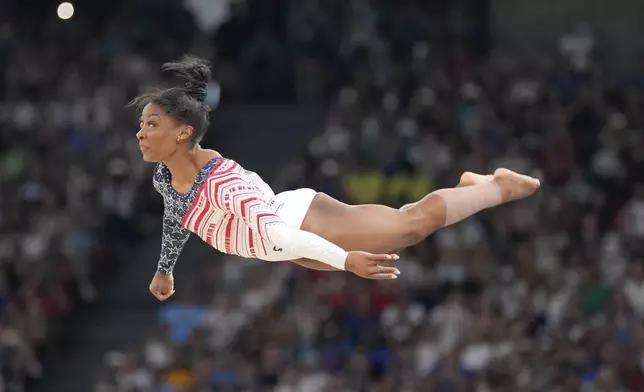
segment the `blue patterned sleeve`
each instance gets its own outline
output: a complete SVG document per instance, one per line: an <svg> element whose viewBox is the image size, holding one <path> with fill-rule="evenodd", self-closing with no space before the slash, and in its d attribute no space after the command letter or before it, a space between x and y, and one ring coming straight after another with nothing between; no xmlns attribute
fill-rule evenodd
<svg viewBox="0 0 644 392"><path fill-rule="evenodd" d="M162 227L162 239L160 257L158 263L157 271L164 274L171 274L182 250L190 236L190 232L180 225L180 216L177 210L179 206L175 205L167 191L167 182L160 170L157 170L154 176L153 183L156 190L163 196L164 204L164 209Z"/></svg>
<svg viewBox="0 0 644 392"><path fill-rule="evenodd" d="M166 206L164 210L163 220L162 239L160 258L158 264L158 271L164 274L171 274L182 250L190 236L190 232L181 226L180 222L176 219Z"/></svg>

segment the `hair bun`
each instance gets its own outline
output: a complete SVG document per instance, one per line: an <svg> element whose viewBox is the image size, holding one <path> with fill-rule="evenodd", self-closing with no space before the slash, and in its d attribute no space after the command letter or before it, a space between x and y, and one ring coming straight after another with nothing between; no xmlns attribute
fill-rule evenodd
<svg viewBox="0 0 644 392"><path fill-rule="evenodd" d="M165 72L169 72L176 75L183 80L183 89L189 96L200 102L205 102L207 95L207 86L211 79L211 65L209 61L195 56L185 55L177 61L173 62L169 62L162 65L161 70Z"/></svg>

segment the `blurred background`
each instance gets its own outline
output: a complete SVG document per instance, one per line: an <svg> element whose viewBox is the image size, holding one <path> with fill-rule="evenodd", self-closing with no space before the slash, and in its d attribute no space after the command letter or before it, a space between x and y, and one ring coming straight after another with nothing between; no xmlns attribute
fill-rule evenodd
<svg viewBox="0 0 644 392"><path fill-rule="evenodd" d="M564 0L558 1L496 0L77 0L71 5L48 0L0 0L0 392L42 391L47 392L339 392L644 391L644 140L644 2L637 0ZM147 291L159 253L161 199L151 187L151 165L142 163L136 142L137 117L123 106L145 88L166 83L158 66L187 52L212 59L215 78L209 89L213 126L203 143L262 175L278 191L308 186L351 203L382 203L397 207L439 188L454 186L463 170L488 173L498 166L541 175L543 189L533 198L489 211L432 235L427 241L401 254L399 280L381 283L363 280L346 273L319 273L285 263L273 264L225 256L192 239L177 265L177 295L161 305Z"/></svg>

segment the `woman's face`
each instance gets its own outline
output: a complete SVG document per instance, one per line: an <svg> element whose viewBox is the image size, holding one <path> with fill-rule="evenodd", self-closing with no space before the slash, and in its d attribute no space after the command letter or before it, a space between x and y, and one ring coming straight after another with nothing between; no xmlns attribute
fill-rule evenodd
<svg viewBox="0 0 644 392"><path fill-rule="evenodd" d="M158 105L150 103L143 110L140 119L140 129L136 136L139 141L139 147L142 153L143 160L147 162L159 162L167 159L173 155L183 146L189 146L192 130L192 126L178 124L174 119L166 114Z"/></svg>

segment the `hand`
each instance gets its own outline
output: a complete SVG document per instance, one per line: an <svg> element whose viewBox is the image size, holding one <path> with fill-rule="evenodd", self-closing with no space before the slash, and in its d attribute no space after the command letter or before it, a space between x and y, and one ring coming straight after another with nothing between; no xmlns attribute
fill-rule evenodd
<svg viewBox="0 0 644 392"><path fill-rule="evenodd" d="M394 254L372 254L365 252L355 251L348 254L345 265L345 269L361 277L368 279L386 280L387 279L396 279L401 272L397 269L389 265L399 259L399 256Z"/></svg>
<svg viewBox="0 0 644 392"><path fill-rule="evenodd" d="M157 272L154 277L149 287L150 292L160 301L164 301L175 293L174 286L174 279L172 274L167 275L159 272Z"/></svg>

